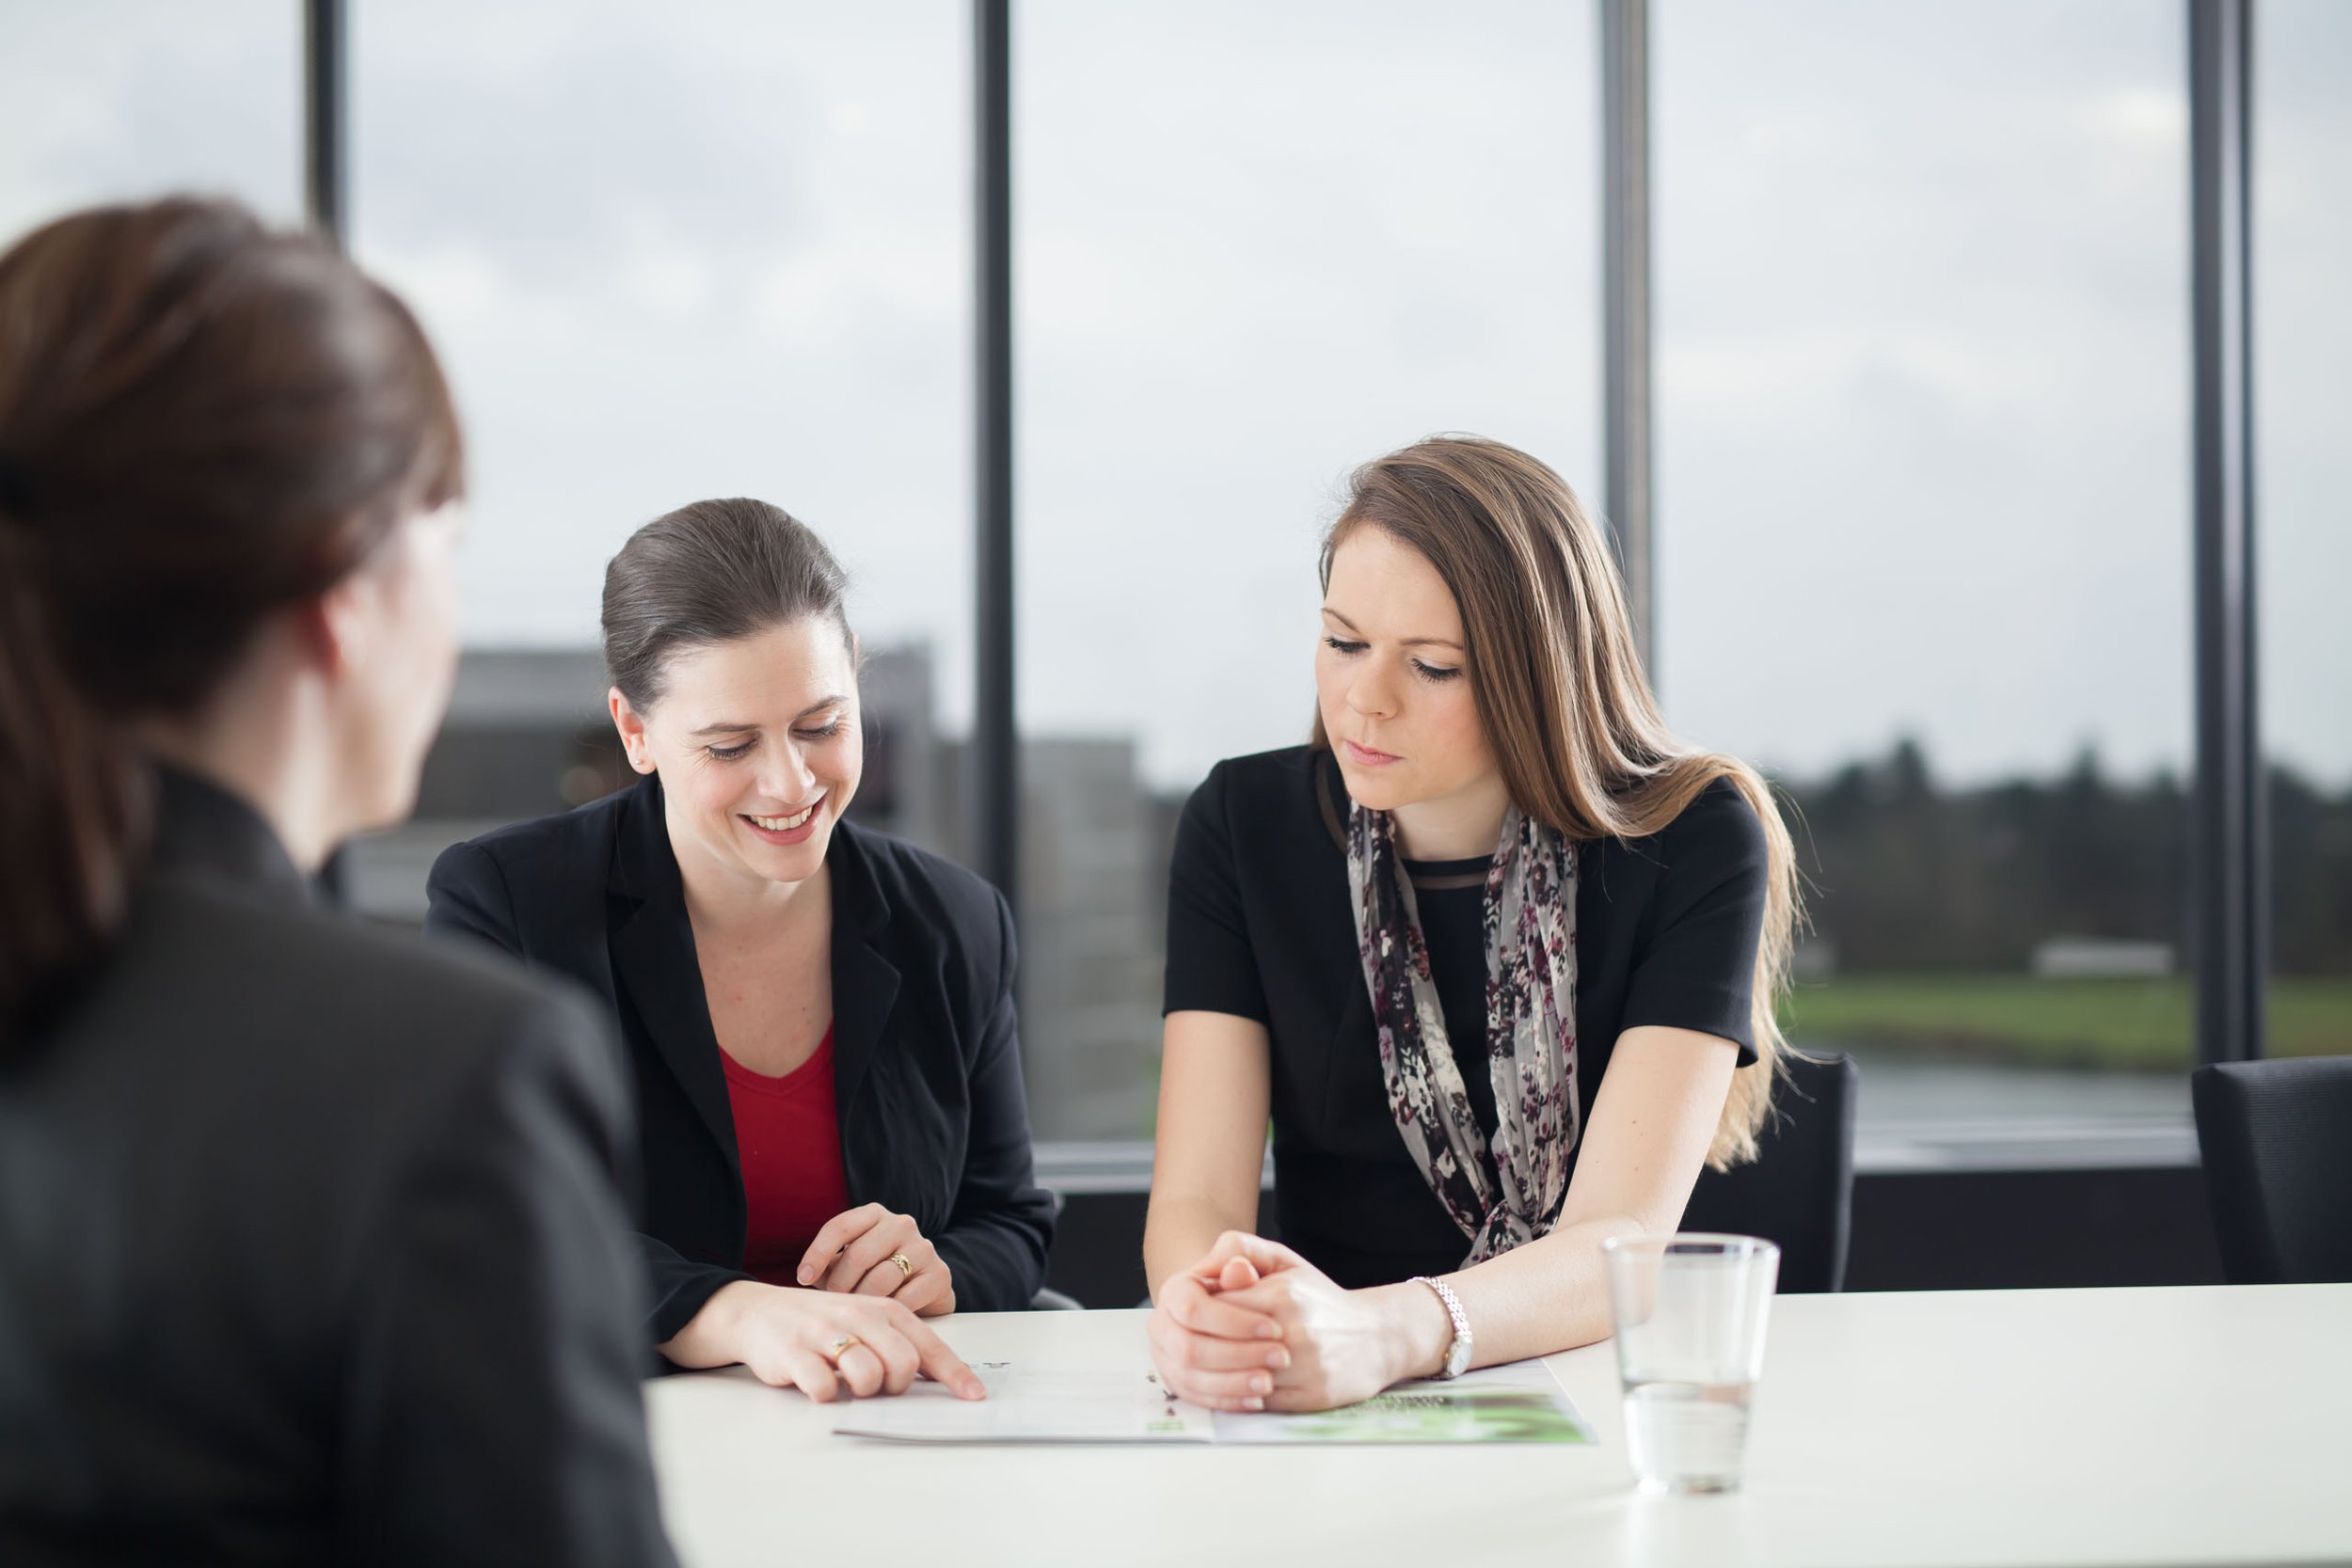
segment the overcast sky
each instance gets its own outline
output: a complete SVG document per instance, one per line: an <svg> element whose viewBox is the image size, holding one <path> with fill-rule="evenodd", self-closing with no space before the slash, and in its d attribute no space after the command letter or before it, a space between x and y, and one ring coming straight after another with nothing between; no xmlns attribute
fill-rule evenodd
<svg viewBox="0 0 2352 1568"><path fill-rule="evenodd" d="M2190 707L2184 30L2178 0L1983 0L1940 5L1660 0L1655 8L1661 686L1684 733L1804 774L1915 735L1954 778L2055 769L2090 743L2125 772L2186 761ZM1208 3L1168 9L1021 0L1015 53L1022 704L1034 730L1136 735L1152 778L1181 785L1216 756L1297 739L1309 710L1314 543L1352 464L1436 429L1471 429L1528 446L1598 502L1597 26L1578 6ZM930 641L949 723L968 714L970 393L968 8L958 3L607 6L361 0L353 6L355 245L420 308L451 362L476 446L476 531L467 558L469 635L482 644L592 641L602 562L647 516L705 494L760 494L817 525L858 577L857 618L869 641ZM2266 0L2259 56L2258 284L2265 719L2275 752L2339 782L2352 779L2352 6ZM294 0L0 2L0 230L85 200L188 183L237 192L281 218L298 210L298 40Z"/></svg>

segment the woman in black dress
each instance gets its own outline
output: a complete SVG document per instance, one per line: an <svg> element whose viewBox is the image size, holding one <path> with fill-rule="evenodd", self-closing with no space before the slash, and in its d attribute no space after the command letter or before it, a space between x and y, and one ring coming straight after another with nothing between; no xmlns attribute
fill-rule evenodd
<svg viewBox="0 0 2352 1568"><path fill-rule="evenodd" d="M1317 1409L1362 1399L1399 1380L1565 1350L1609 1333L1600 1243L1608 1236L1673 1230L1702 1165L1753 1158L1781 1041L1775 1020L1797 914L1790 842L1760 778L1736 759L1689 749L1665 731L1635 654L1622 590L1604 534L1558 475L1523 452L1479 438L1441 436L1365 465L1325 544L1317 719L1311 744L1218 764L1185 807L1171 866L1163 1080L1146 1245L1154 1358L1170 1387L1220 1409ZM1272 1121L1281 1246L1252 1235L1268 1120Z"/></svg>

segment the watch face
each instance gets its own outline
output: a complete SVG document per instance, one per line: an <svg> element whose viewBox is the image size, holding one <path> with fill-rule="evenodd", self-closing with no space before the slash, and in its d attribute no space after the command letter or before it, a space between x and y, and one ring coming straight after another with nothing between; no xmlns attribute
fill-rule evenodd
<svg viewBox="0 0 2352 1568"><path fill-rule="evenodd" d="M1467 1369L1471 1350L1470 1341L1458 1338L1450 1346L1445 1366L1445 1376L1449 1378L1458 1377Z"/></svg>

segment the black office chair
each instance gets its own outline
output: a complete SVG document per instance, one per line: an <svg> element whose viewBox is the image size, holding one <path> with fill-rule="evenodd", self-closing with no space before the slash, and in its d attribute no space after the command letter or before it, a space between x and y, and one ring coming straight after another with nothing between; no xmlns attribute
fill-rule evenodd
<svg viewBox="0 0 2352 1568"><path fill-rule="evenodd" d="M1681 1230L1747 1234L1772 1241L1782 1248L1777 1288L1784 1292L1828 1292L1842 1290L1851 1227L1857 1067L1847 1055L1810 1056L1790 1053L1788 1076L1777 1085L1757 1161L1727 1171L1703 1170L1684 1214Z"/></svg>
<svg viewBox="0 0 2352 1568"><path fill-rule="evenodd" d="M1084 1310L1083 1303L1069 1294L1048 1287L1038 1290L1030 1304L1030 1310ZM1046 1189L1051 1199L1053 1215L1058 1220L1066 1206L1066 1196L1057 1189Z"/></svg>
<svg viewBox="0 0 2352 1568"><path fill-rule="evenodd" d="M2232 1284L2352 1282L2352 1055L2210 1065L2191 1074L2192 1100L2209 1200L2225 1276Z"/></svg>

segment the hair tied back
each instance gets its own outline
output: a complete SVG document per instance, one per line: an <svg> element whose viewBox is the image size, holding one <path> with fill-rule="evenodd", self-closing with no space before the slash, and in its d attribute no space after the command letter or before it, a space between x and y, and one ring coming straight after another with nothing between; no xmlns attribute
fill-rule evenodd
<svg viewBox="0 0 2352 1568"><path fill-rule="evenodd" d="M28 522L31 504L30 485L25 467L6 443L0 443L0 525Z"/></svg>

